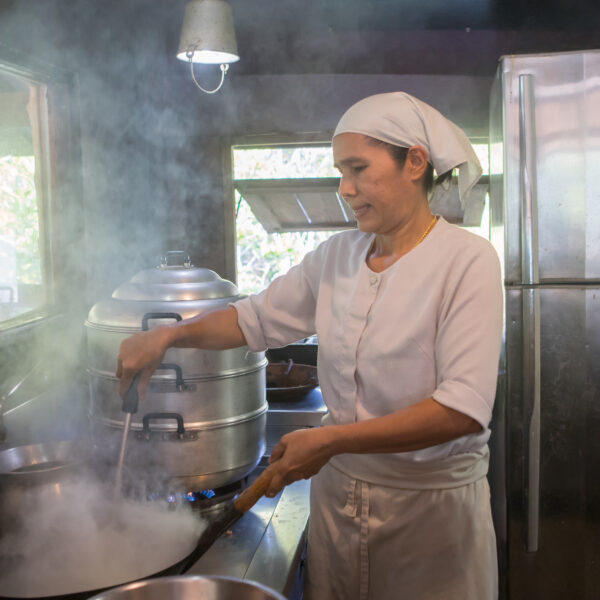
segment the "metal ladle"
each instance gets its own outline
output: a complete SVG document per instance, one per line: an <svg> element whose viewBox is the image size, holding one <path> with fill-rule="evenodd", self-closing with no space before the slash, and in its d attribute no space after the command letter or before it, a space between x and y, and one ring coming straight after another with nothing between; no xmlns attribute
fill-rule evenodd
<svg viewBox="0 0 600 600"><path fill-rule="evenodd" d="M123 397L122 406L122 410L125 414L122 437L118 459L115 480L115 501L121 497L122 487L122 473L127 444L127 440L131 423L132 415L137 412L139 403L138 384L141 372L138 372L134 377L130 386Z"/></svg>

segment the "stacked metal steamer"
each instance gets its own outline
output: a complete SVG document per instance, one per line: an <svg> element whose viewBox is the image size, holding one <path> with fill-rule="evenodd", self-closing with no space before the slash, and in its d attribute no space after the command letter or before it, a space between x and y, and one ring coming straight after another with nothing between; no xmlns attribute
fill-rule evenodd
<svg viewBox="0 0 600 600"><path fill-rule="evenodd" d="M254 469L264 452L267 405L265 397L265 356L243 347L224 351L172 348L166 352L163 363L152 377L146 397L133 417L127 443L126 467L130 478L152 480L191 491L219 488L240 480ZM124 421L115 373L120 342L136 332L189 317L227 305L240 297L235 285L207 269L194 267L184 253L168 253L156 269L143 270L115 290L111 299L97 303L90 311L86 322L88 345L88 369L91 399L91 421L96 447L108 462L116 460Z"/></svg>

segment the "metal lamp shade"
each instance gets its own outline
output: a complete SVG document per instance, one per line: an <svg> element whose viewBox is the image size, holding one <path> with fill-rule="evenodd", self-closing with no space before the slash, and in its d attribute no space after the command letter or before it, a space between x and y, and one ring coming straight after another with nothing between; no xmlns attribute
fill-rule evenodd
<svg viewBox="0 0 600 600"><path fill-rule="evenodd" d="M193 0L186 5L177 58L185 61L189 60L187 53L193 51L192 62L211 64L226 64L238 61L239 59L234 29L232 12L230 6L223 0Z"/></svg>

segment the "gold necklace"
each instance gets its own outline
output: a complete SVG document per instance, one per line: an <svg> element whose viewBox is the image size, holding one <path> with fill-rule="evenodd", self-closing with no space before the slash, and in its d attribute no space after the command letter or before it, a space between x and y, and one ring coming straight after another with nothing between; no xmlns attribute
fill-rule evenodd
<svg viewBox="0 0 600 600"><path fill-rule="evenodd" d="M416 243L413 247L413 248L419 245L425 238L429 233L435 224L438 218L434 215L432 220L427 227L424 232Z"/></svg>
<svg viewBox="0 0 600 600"><path fill-rule="evenodd" d="M410 251L421 243L430 232L437 220L437 217L434 215L431 221L417 242L410 249L403 253L395 255L392 261L383 268L386 268L390 265L403 255ZM368 265L372 267L369 261L378 259L375 255L376 251L376 239L374 239L369 250L367 254L367 259ZM377 271L375 268L376 272L381 272Z"/></svg>

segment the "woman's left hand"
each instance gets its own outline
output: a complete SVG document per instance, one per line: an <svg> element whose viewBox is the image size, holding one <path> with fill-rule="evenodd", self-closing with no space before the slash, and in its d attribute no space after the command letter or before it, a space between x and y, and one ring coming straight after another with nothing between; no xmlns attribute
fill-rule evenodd
<svg viewBox="0 0 600 600"><path fill-rule="evenodd" d="M283 436L273 449L269 461L274 474L265 496L274 497L285 485L301 479L308 479L317 473L328 461L333 455L331 448L331 443L333 439L331 426L297 430Z"/></svg>

